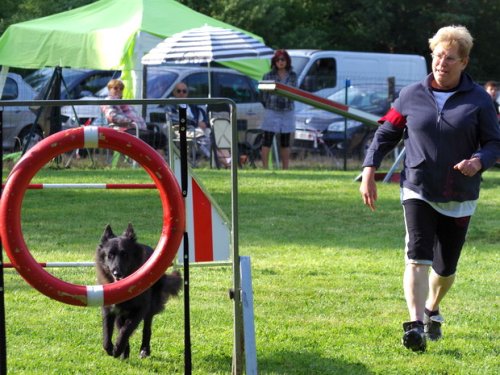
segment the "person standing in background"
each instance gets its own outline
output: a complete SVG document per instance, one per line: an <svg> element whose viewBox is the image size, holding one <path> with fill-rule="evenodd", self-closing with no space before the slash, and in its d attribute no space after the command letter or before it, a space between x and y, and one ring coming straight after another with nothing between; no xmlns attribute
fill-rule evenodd
<svg viewBox="0 0 500 375"><path fill-rule="evenodd" d="M291 135L295 130L294 102L287 98L266 92L261 92L261 101L265 108L264 119L261 128L264 132L263 137L263 143L261 151L261 156L264 168L268 169L269 154L275 134L280 134L280 156L282 164L282 169L289 169ZM269 80L295 87L297 86L297 74L293 71L290 57L285 49L275 50L275 53L271 60L271 71L267 73L263 76L263 80Z"/></svg>
<svg viewBox="0 0 500 375"><path fill-rule="evenodd" d="M499 106L499 105L497 101L497 86L495 82L493 81L489 81L485 83L484 87L485 89L491 97L498 117L499 113L500 115Z"/></svg>
<svg viewBox="0 0 500 375"><path fill-rule="evenodd" d="M406 152L403 169L401 173L400 192L406 230L405 245L405 269L403 279L403 287L410 320L403 323L402 344L409 349L422 352L426 350L427 340L436 341L442 337L441 327L444 320L441 314L441 302L454 283L458 262L466 236L470 220L476 209L479 194L482 172L494 165L495 161L500 155L500 130L490 96L464 72L469 62L469 55L474 41L468 30L462 26L448 26L440 29L428 42L432 53L432 72L421 82L413 84L402 89L392 108L379 121L382 125L377 129L364 161L360 191L364 204L374 211L377 198L375 172L385 155L403 139Z"/></svg>

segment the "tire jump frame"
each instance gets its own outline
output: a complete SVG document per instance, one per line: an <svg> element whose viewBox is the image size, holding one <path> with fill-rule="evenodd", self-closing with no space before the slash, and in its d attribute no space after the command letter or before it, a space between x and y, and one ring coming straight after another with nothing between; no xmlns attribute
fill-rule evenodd
<svg viewBox="0 0 500 375"><path fill-rule="evenodd" d="M185 231L185 215L183 197L175 177L161 157L154 149L134 136L108 128L88 126L68 130L56 133L41 141L27 152L10 173L0 203L0 234L7 254L17 271L29 284L40 292L51 298L67 304L81 306L99 306L119 303L139 295L156 282L173 262ZM144 265L131 275L117 282L104 285L83 286L65 282L51 275L32 257L24 240L21 227L21 209L25 191L34 175L53 158L76 148L106 148L125 154L138 162L148 173L159 191L163 210L163 224L160 239L153 254Z"/></svg>
<svg viewBox="0 0 500 375"><path fill-rule="evenodd" d="M107 128L101 129L87 130L87 134L80 133L81 128L55 133L54 136L70 137L70 141L61 141L65 146L55 144L48 147L51 156L40 154L38 145L32 148L38 151L38 156L45 163L55 156L76 148L108 148L122 153L136 160L149 173L158 189L162 190L161 195L163 210L163 226L161 238L155 251L158 255L150 258L136 273L116 283L115 288L121 287L122 291L114 290L99 286L92 287L67 284L58 279L48 280L57 286L63 285L72 292L78 292L74 298L64 297L79 306L100 305L120 300L124 293L130 299L133 295L123 289L139 287L144 291L150 285L135 285L133 276L140 272L142 276L137 276L137 279L146 276L148 271L161 273L168 267L173 259L185 232L185 215L182 196L187 193L187 164L186 151L181 138L181 160L185 160L181 165L181 178L182 194L178 195L179 185L172 183L175 179L170 170L164 171L163 165L167 168L162 158L150 146L140 144L141 141L131 136L126 139L110 132L115 131ZM251 359L256 364L256 358L250 358L243 346L243 340L248 345L243 330L243 298L246 292L242 289L238 233L238 222L237 145L236 106L234 102L228 99L214 98L216 99L186 99L183 104L213 104L223 103L229 105L232 127L231 162L231 187L232 229L231 234L233 262L233 342L232 374L239 375L243 373L243 355L246 353L247 373L256 374L256 367L252 370L248 365ZM30 255L21 233L19 212L12 213L4 211L4 207L0 207L0 234L5 242L5 234L10 237L10 231L15 230L19 243L4 243L4 247L9 246L12 253L20 253L30 260L31 269L22 270L28 275L29 284L36 280L29 274L33 271L46 277L43 270ZM32 157L29 162L25 162L29 177L23 175L18 184L24 188L17 198L19 201L12 208L19 210L25 191L30 179L43 165ZM186 336L185 341L185 374L191 374L191 344L189 336L189 309L185 309ZM0 374L7 374L5 328L0 324ZM3 268L0 264L0 320L5 321L3 297ZM3 225L5 216L13 215L17 227ZM41 105L65 105L65 101L39 101ZM190 289L186 272L184 276L185 298ZM3 191L2 198L9 197L12 192L12 184ZM184 254L185 269L189 267L189 255L185 245ZM144 104L144 100L126 100L126 104ZM172 186L175 197L165 196L165 191ZM33 105L34 101L28 102L15 102L16 105ZM160 100L160 104L177 103L171 100ZM96 102L78 102L78 104L92 105ZM50 151L51 147L59 148L58 153ZM18 269L19 263L17 258L13 265ZM160 259L160 252L166 255L164 260ZM155 277L148 276L151 285ZM20 174L22 170L17 167L15 173ZM0 107L0 124L2 119L2 111ZM52 288L51 293L57 293L57 289ZM185 299L185 304L189 304L189 297ZM4 102L7 107L14 103ZM68 101L70 106L77 101ZM41 281L41 288L47 287ZM162 180L165 175L169 182ZM0 263L3 263L2 259L0 251ZM120 133L124 138L128 135ZM253 328L250 333L254 335Z"/></svg>

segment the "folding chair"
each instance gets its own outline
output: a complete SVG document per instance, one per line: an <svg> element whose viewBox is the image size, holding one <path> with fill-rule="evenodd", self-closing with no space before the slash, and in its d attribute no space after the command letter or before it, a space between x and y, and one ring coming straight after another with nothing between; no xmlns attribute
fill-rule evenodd
<svg viewBox="0 0 500 375"><path fill-rule="evenodd" d="M248 159L249 165L255 168L256 166L255 162L260 158L260 154L262 145L263 137L263 130L259 129L247 129L244 133L244 142L239 144L240 154L242 155L246 155Z"/></svg>
<svg viewBox="0 0 500 375"><path fill-rule="evenodd" d="M214 118L210 120L211 125L212 149L212 160L215 164L218 169L220 169L222 165L225 168L229 168L231 164L231 146L232 134L231 123L229 119L223 118Z"/></svg>
<svg viewBox="0 0 500 375"><path fill-rule="evenodd" d="M169 147L172 146L180 147L179 121L177 116L172 116L167 112L155 112L150 114L150 118L153 124L148 123L148 126L155 125L159 129L163 129L161 133L166 139L166 145L164 146L166 158L170 153ZM187 127L186 135L188 151L188 156L192 167L197 167L197 157L200 150L199 149L198 141L205 136L204 131L189 124Z"/></svg>

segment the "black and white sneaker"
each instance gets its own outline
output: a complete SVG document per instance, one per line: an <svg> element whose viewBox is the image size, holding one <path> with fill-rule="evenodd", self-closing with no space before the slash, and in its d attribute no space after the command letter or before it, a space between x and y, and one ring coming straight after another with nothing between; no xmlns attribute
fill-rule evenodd
<svg viewBox="0 0 500 375"><path fill-rule="evenodd" d="M436 341L441 339L442 335L441 326L445 319L439 314L431 316L424 314L424 331L427 338L432 341Z"/></svg>
<svg viewBox="0 0 500 375"><path fill-rule="evenodd" d="M424 352L426 349L426 337L424 331L424 324L420 321L404 322L403 324L404 334L402 340L403 345L407 348L413 351L417 351Z"/></svg>

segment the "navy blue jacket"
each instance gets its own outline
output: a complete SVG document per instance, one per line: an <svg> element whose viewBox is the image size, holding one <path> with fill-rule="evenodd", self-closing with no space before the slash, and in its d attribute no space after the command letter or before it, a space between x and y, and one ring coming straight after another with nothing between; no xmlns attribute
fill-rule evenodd
<svg viewBox="0 0 500 375"><path fill-rule="evenodd" d="M468 74L463 73L457 90L446 102L440 113L430 87L432 75L428 76L424 81L405 87L401 92L393 107L380 121L382 125L376 131L374 139L369 148L363 166L372 166L379 167L384 156L398 144L403 137L406 152L403 169L401 173L401 185L419 193L428 200L435 202L463 201L478 199L481 177L481 172L470 178L453 169L454 165L465 159L475 156L480 158L483 170L492 166L500 156L500 129L490 97L482 87L474 83Z"/></svg>

